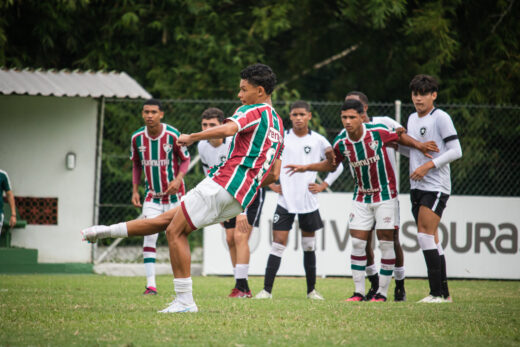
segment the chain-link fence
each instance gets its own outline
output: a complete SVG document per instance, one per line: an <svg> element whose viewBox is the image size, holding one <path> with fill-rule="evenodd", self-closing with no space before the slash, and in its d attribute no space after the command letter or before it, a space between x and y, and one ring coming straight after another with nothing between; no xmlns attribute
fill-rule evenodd
<svg viewBox="0 0 520 347"><path fill-rule="evenodd" d="M464 156L452 164L452 194L460 195L509 196L520 196L520 106L448 105L436 105L450 114L458 132ZM109 224L135 218L140 214L140 210L131 205L132 165L129 156L131 134L144 124L141 117L142 101L124 100L107 100L105 114L99 220L100 224ZM165 114L164 121L184 133L200 131L200 115L205 108L212 107L221 108L226 115L231 115L240 103L234 100L163 100ZM342 128L340 117L341 102L310 102L313 114L311 128L321 133L331 141ZM395 119L396 107L393 103L370 103L368 112L370 116L388 116ZM353 191L353 180L347 170L331 187L333 191ZM400 191L406 194L409 190L408 159L402 156L400 168ZM200 165L196 165L186 177L187 188L191 190L204 176ZM290 128L289 113L290 102L274 102L275 107L284 120L286 128ZM413 104L401 104L401 123L406 127L408 117L414 110ZM190 152L193 158L196 154L196 146L190 146ZM200 233L192 237L201 239ZM164 243L164 235L159 242Z"/></svg>

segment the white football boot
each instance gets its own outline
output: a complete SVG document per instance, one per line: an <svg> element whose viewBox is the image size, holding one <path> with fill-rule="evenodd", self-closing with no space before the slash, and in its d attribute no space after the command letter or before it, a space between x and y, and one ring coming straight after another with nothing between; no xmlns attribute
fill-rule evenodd
<svg viewBox="0 0 520 347"><path fill-rule="evenodd" d="M187 305L182 303L178 300L174 300L168 307L160 311L157 312L160 313L194 313L198 312L198 308L196 304L194 302L191 304Z"/></svg>
<svg viewBox="0 0 520 347"><path fill-rule="evenodd" d="M307 298L309 299L316 300L324 300L323 296L315 290L314 290L307 294Z"/></svg>
<svg viewBox="0 0 520 347"><path fill-rule="evenodd" d="M264 289L263 289L253 298L256 299L272 299L272 294L268 292Z"/></svg>
<svg viewBox="0 0 520 347"><path fill-rule="evenodd" d="M443 298L439 296L439 297L434 296L430 295L428 295L428 296L417 302L420 303L442 303L447 302Z"/></svg>
<svg viewBox="0 0 520 347"><path fill-rule="evenodd" d="M94 243L99 239L110 237L110 229L108 226L102 225L97 225L81 230L82 239L83 241L87 241L91 243Z"/></svg>

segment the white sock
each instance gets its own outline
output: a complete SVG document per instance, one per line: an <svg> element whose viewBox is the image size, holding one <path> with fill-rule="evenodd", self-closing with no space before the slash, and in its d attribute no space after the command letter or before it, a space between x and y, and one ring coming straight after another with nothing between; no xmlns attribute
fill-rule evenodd
<svg viewBox="0 0 520 347"><path fill-rule="evenodd" d="M156 243L158 238L158 234L154 234L152 235L144 236L143 245L143 259L145 268L145 272L147 280L147 287L151 287L156 288L155 273L156 251Z"/></svg>
<svg viewBox="0 0 520 347"><path fill-rule="evenodd" d="M405 269L404 265L401 267L395 267L394 270L394 279L397 280L404 280L405 278Z"/></svg>
<svg viewBox="0 0 520 347"><path fill-rule="evenodd" d="M438 249L434 239L434 235L431 235L423 233L418 233L417 236L418 242L420 246L421 250L426 251L424 250L429 250Z"/></svg>
<svg viewBox="0 0 520 347"><path fill-rule="evenodd" d="M174 289L176 293L176 300L177 300L186 305L189 305L194 303L192 292L192 281L191 276L187 278L175 278L173 281L174 285Z"/></svg>
<svg viewBox="0 0 520 347"><path fill-rule="evenodd" d="M272 254L281 258L286 248L287 247L283 245L278 243L273 242L271 246L271 249L270 254Z"/></svg>
<svg viewBox="0 0 520 347"><path fill-rule="evenodd" d="M248 274L249 264L236 264L236 279L248 279Z"/></svg>
<svg viewBox="0 0 520 347"><path fill-rule="evenodd" d="M371 276L377 274L377 268L376 264L373 264L369 266L366 266L366 270L365 268L366 274L367 276Z"/></svg>
<svg viewBox="0 0 520 347"><path fill-rule="evenodd" d="M235 280L237 278L236 275L236 267L237 266L233 267L233 273Z"/></svg>
<svg viewBox="0 0 520 347"><path fill-rule="evenodd" d="M365 296L365 281L366 257L366 252L365 250L367 241L352 237L351 268L352 276L355 286L355 292Z"/></svg>
<svg viewBox="0 0 520 347"><path fill-rule="evenodd" d="M381 251L381 265L379 279L379 286L378 293L386 297L387 297L388 288L391 281L393 272L395 265L395 258L394 241L379 241L379 247Z"/></svg>
<svg viewBox="0 0 520 347"><path fill-rule="evenodd" d="M114 224L109 226L110 230L110 236L114 238L121 238L128 237L128 234L126 222L121 222L123 223Z"/></svg>

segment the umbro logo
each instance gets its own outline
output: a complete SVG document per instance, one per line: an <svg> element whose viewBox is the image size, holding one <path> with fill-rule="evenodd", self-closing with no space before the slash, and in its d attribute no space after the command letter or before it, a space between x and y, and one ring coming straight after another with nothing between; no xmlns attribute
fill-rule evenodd
<svg viewBox="0 0 520 347"><path fill-rule="evenodd" d="M143 145L138 147L139 152L141 152L141 153L146 151L147 147Z"/></svg>

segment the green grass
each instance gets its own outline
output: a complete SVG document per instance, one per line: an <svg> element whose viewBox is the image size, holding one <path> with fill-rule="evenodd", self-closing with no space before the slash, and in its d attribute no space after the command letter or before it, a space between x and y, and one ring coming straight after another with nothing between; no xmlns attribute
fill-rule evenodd
<svg viewBox="0 0 520 347"><path fill-rule="evenodd" d="M194 295L200 311L196 314L157 314L172 298L173 290L172 277L166 276L158 277L159 296L141 296L144 286L144 278L88 275L1 275L0 280L0 346L51 345L55 346L86 345L149 346L154 345L222 345L231 346L254 345L337 345L341 344L364 345L520 345L520 281L450 281L450 288L455 302L451 304L415 304L427 294L427 280L406 280L408 299L407 303L347 303L342 301L353 292L352 280L345 278L318 279L317 289L327 298L323 303L305 299L305 278L276 278L273 300L227 299L232 282L232 278L194 277ZM255 277L250 280L253 291L258 292L262 288L263 278Z"/></svg>

